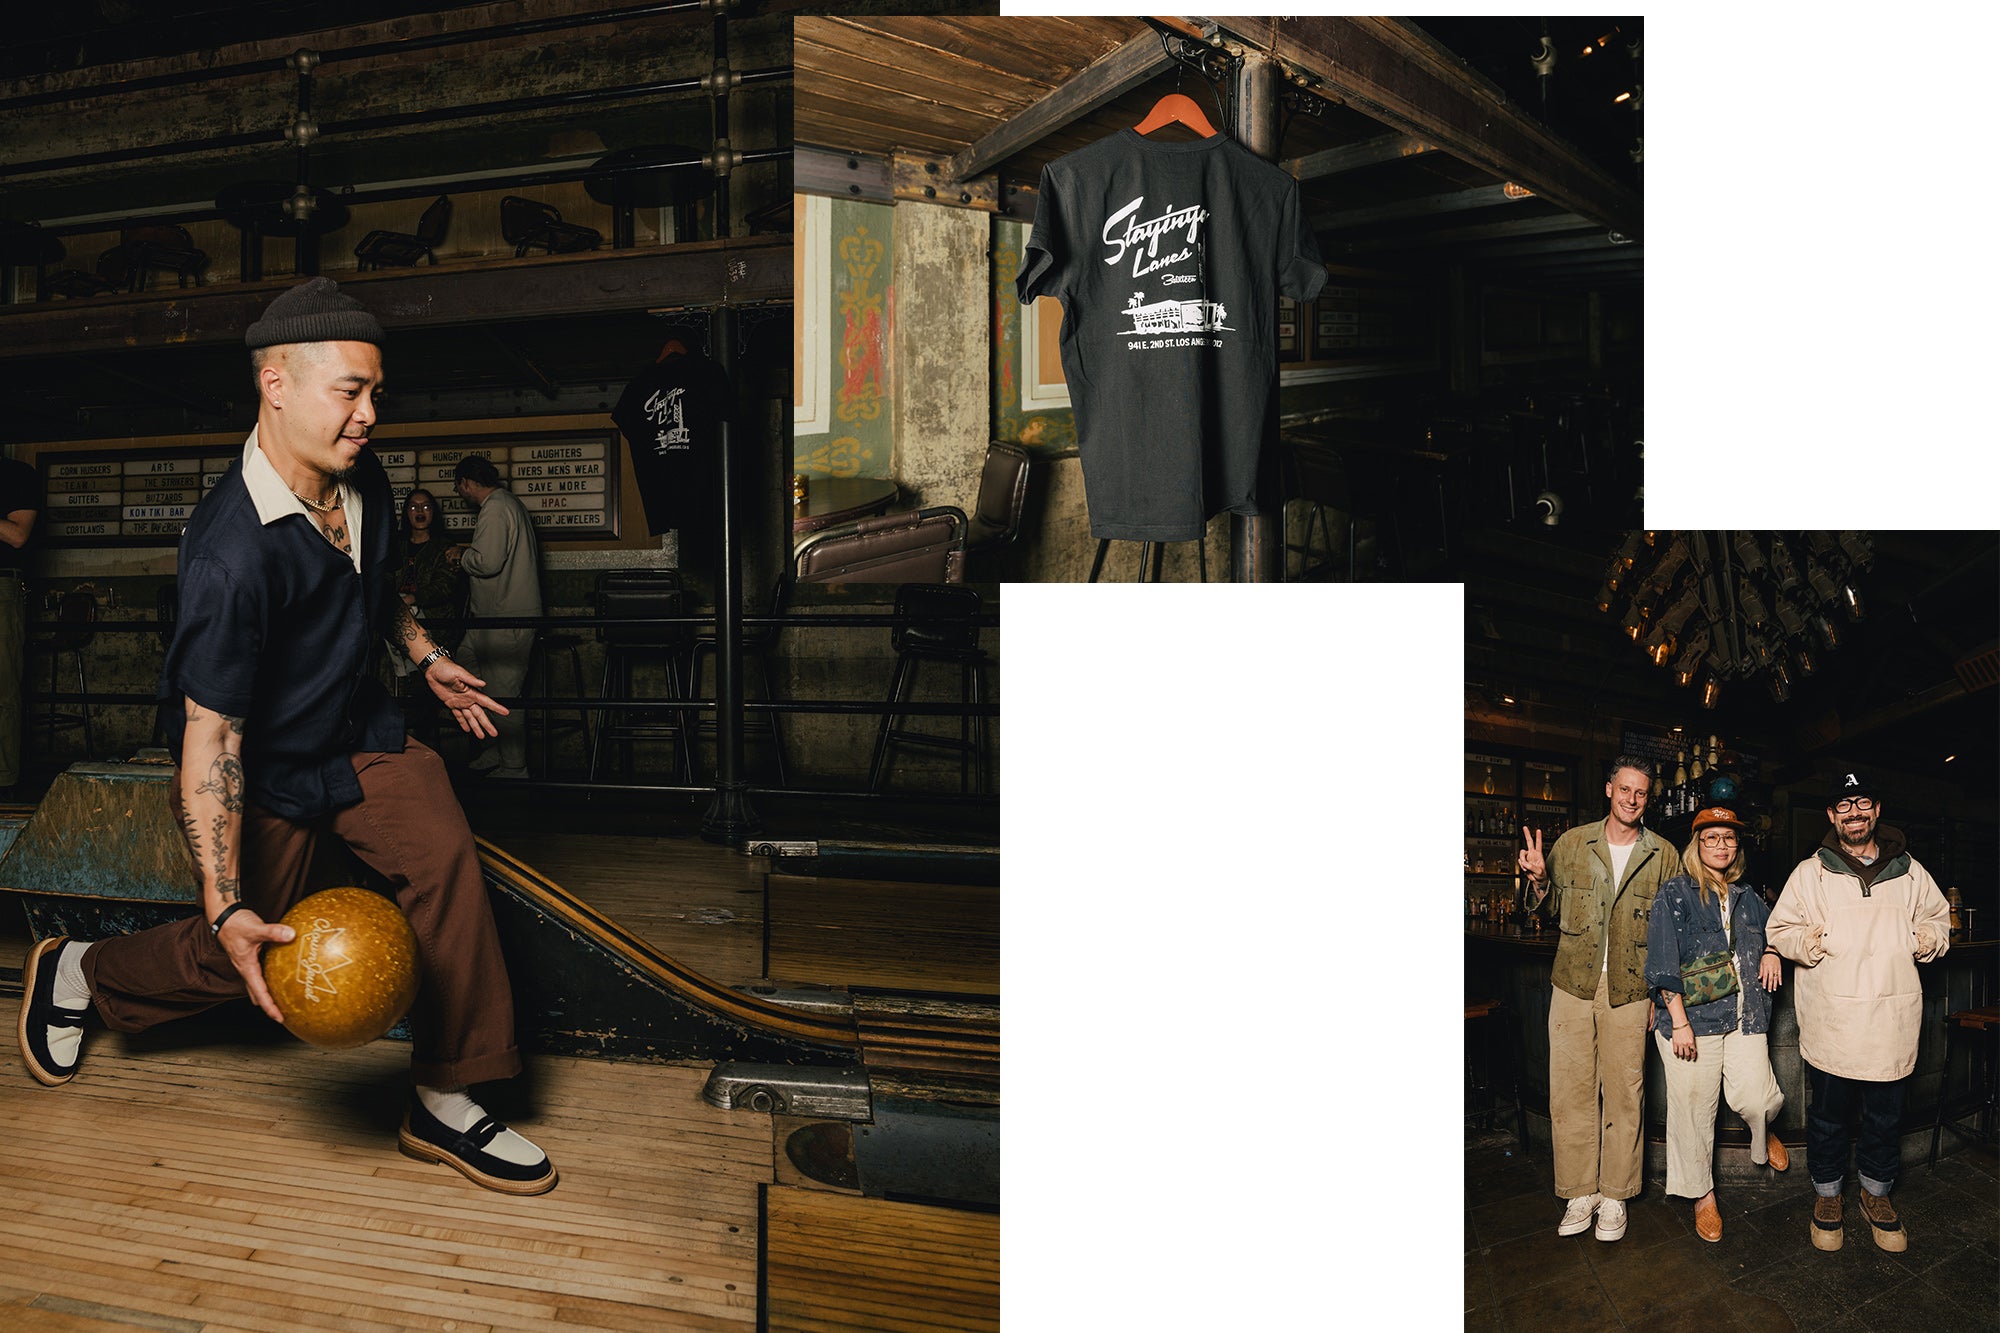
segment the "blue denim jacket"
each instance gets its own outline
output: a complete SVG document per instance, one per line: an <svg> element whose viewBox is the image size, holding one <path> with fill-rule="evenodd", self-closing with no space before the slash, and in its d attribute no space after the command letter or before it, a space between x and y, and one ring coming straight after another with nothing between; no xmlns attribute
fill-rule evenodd
<svg viewBox="0 0 2000 1333"><path fill-rule="evenodd" d="M1739 994L1698 1006L1686 1006L1689 1023L1697 1037L1739 1030L1739 1003L1744 1020L1741 1030L1755 1035L1769 1030L1772 1000L1758 980L1758 970L1766 941L1765 926L1770 912L1760 896L1742 881L1729 886L1727 904L1731 912L1732 936L1725 938L1719 904L1699 892L1691 876L1680 874L1666 880L1655 900L1649 923L1646 982L1655 991L1684 992L1679 970L1689 960L1733 946L1739 977ZM1671 1040L1672 1015L1663 1000L1655 1015L1655 1031Z"/></svg>

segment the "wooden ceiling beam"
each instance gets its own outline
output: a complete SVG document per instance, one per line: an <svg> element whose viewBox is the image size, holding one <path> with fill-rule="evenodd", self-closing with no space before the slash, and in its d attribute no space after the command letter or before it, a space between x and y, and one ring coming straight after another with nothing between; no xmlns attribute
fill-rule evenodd
<svg viewBox="0 0 2000 1333"><path fill-rule="evenodd" d="M953 156L945 172L952 183L977 175L1141 85L1173 65L1157 33L1149 30L1105 54L1073 77Z"/></svg>
<svg viewBox="0 0 2000 1333"><path fill-rule="evenodd" d="M1506 194L1504 183L1461 190L1446 191L1397 202L1345 210L1315 213L1310 220L1315 232L1325 232L1473 209L1509 205L1520 201Z"/></svg>
<svg viewBox="0 0 2000 1333"><path fill-rule="evenodd" d="M1438 146L1406 134L1391 134L1368 140L1336 147L1281 162L1281 166L1299 180L1306 181L1351 171L1385 162L1401 160L1438 150Z"/></svg>
<svg viewBox="0 0 2000 1333"><path fill-rule="evenodd" d="M1637 193L1585 158L1583 154L1522 114L1502 93L1410 22L1391 18L1302 16L1282 18L1254 35L1279 59L1318 78L1351 107L1504 179L1519 182L1567 210L1634 237L1643 232L1643 209Z"/></svg>

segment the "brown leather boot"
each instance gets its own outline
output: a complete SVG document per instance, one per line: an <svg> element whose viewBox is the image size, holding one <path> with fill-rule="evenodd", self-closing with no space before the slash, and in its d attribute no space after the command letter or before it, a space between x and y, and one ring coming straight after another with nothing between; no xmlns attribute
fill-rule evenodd
<svg viewBox="0 0 2000 1333"><path fill-rule="evenodd" d="M1844 1238L1843 1195L1837 1194L1833 1196L1816 1196L1811 1232L1812 1244L1821 1251L1838 1251L1842 1246Z"/></svg>
<svg viewBox="0 0 2000 1333"><path fill-rule="evenodd" d="M1907 1249L1907 1235L1901 1226L1899 1218L1887 1195L1874 1195L1864 1188L1859 1194L1860 1210L1871 1225L1876 1245L1885 1251L1901 1252Z"/></svg>

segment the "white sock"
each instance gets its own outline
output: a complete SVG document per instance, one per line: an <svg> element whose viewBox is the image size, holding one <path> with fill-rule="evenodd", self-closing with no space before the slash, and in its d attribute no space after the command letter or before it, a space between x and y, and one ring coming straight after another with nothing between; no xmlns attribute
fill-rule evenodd
<svg viewBox="0 0 2000 1333"><path fill-rule="evenodd" d="M71 941L59 949L52 998L57 1007L78 1011L87 1007L90 1001L89 991L81 970L81 961L87 945ZM83 1032L81 1027L49 1028L47 1040L51 1058L66 1066L74 1062Z"/></svg>
<svg viewBox="0 0 2000 1333"><path fill-rule="evenodd" d="M418 1085L415 1091L425 1109L440 1122L461 1133L469 1129L488 1113L467 1095L463 1086L450 1089L435 1089ZM486 1145L484 1150L505 1161L519 1165L536 1165L546 1160L545 1153L511 1129L503 1129Z"/></svg>

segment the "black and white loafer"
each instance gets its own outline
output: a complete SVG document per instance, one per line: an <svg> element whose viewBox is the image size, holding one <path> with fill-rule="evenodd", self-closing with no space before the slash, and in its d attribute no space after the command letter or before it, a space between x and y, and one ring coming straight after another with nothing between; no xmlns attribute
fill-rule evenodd
<svg viewBox="0 0 2000 1333"><path fill-rule="evenodd" d="M54 1004L53 994L60 952L68 938L53 936L34 945L23 964L23 999L19 1013L18 1032L23 1060L30 1074L43 1085L58 1086L73 1079L82 1046L66 1064L53 1057L48 1040L49 1028L83 1027L88 1009L71 1009Z"/></svg>
<svg viewBox="0 0 2000 1333"><path fill-rule="evenodd" d="M558 1180L557 1172L545 1155L541 1163L525 1165L507 1161L485 1151L485 1146L506 1127L487 1115L465 1132L454 1131L429 1113L418 1099L412 1098L399 1132L399 1149L414 1159L448 1165L482 1187L508 1194L535 1195L553 1189Z"/></svg>

